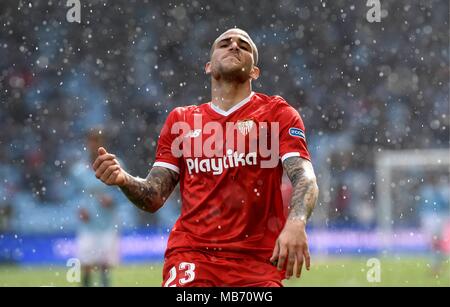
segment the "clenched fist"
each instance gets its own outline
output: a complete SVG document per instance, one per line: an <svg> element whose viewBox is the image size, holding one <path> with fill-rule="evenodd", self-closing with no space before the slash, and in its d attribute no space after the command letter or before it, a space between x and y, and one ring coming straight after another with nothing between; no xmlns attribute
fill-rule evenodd
<svg viewBox="0 0 450 307"><path fill-rule="evenodd" d="M95 172L96 177L106 184L111 185L123 186L126 182L127 174L121 167L117 160L115 155L108 153L102 146L98 150L98 156L93 164L93 168Z"/></svg>

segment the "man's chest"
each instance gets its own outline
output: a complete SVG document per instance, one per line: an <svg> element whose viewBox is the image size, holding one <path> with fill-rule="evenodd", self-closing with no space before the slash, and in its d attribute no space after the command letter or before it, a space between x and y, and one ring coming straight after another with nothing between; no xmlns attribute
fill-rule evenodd
<svg viewBox="0 0 450 307"><path fill-rule="evenodd" d="M173 148L178 156L183 158L189 173L211 172L215 175L222 174L225 169L239 167L277 167L279 155L279 123L273 120L273 115L266 110L257 109L237 113L227 117L212 117L202 113L194 113L186 117L184 123L171 131L177 134Z"/></svg>

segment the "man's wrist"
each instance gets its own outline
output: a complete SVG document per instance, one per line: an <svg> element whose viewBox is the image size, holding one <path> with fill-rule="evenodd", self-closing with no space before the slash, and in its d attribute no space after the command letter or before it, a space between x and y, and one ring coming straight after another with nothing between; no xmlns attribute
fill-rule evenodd
<svg viewBox="0 0 450 307"><path fill-rule="evenodd" d="M119 185L119 188L123 188L127 186L130 180L131 174L130 176L127 172L123 171L124 173L124 179L123 183Z"/></svg>
<svg viewBox="0 0 450 307"><path fill-rule="evenodd" d="M297 224L295 225L306 227L307 221L308 220L306 216L289 216L287 220L287 223L292 224Z"/></svg>

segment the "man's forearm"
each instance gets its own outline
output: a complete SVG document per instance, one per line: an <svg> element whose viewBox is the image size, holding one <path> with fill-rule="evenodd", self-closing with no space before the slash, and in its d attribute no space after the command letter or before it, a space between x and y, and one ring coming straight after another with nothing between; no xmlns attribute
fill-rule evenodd
<svg viewBox="0 0 450 307"><path fill-rule="evenodd" d="M292 184L293 190L289 214L288 217L289 220L298 220L306 223L313 211L317 201L319 192L314 171L310 162L298 157L293 157L286 159L283 165Z"/></svg>
<svg viewBox="0 0 450 307"><path fill-rule="evenodd" d="M145 179L134 177L128 174L127 173L126 180L123 186L120 187L123 192L130 201L137 207L145 211L152 212L156 212L164 203L175 187L178 181L178 174L171 170L160 167L154 167Z"/></svg>

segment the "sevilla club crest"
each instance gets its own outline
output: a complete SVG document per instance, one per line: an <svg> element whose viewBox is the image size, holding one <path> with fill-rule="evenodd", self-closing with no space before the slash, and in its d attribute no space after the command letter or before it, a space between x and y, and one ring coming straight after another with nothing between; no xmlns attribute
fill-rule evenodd
<svg viewBox="0 0 450 307"><path fill-rule="evenodd" d="M246 119L248 120L241 120L237 122L237 125L239 132L245 136L250 132L254 125L254 121L250 119Z"/></svg>

